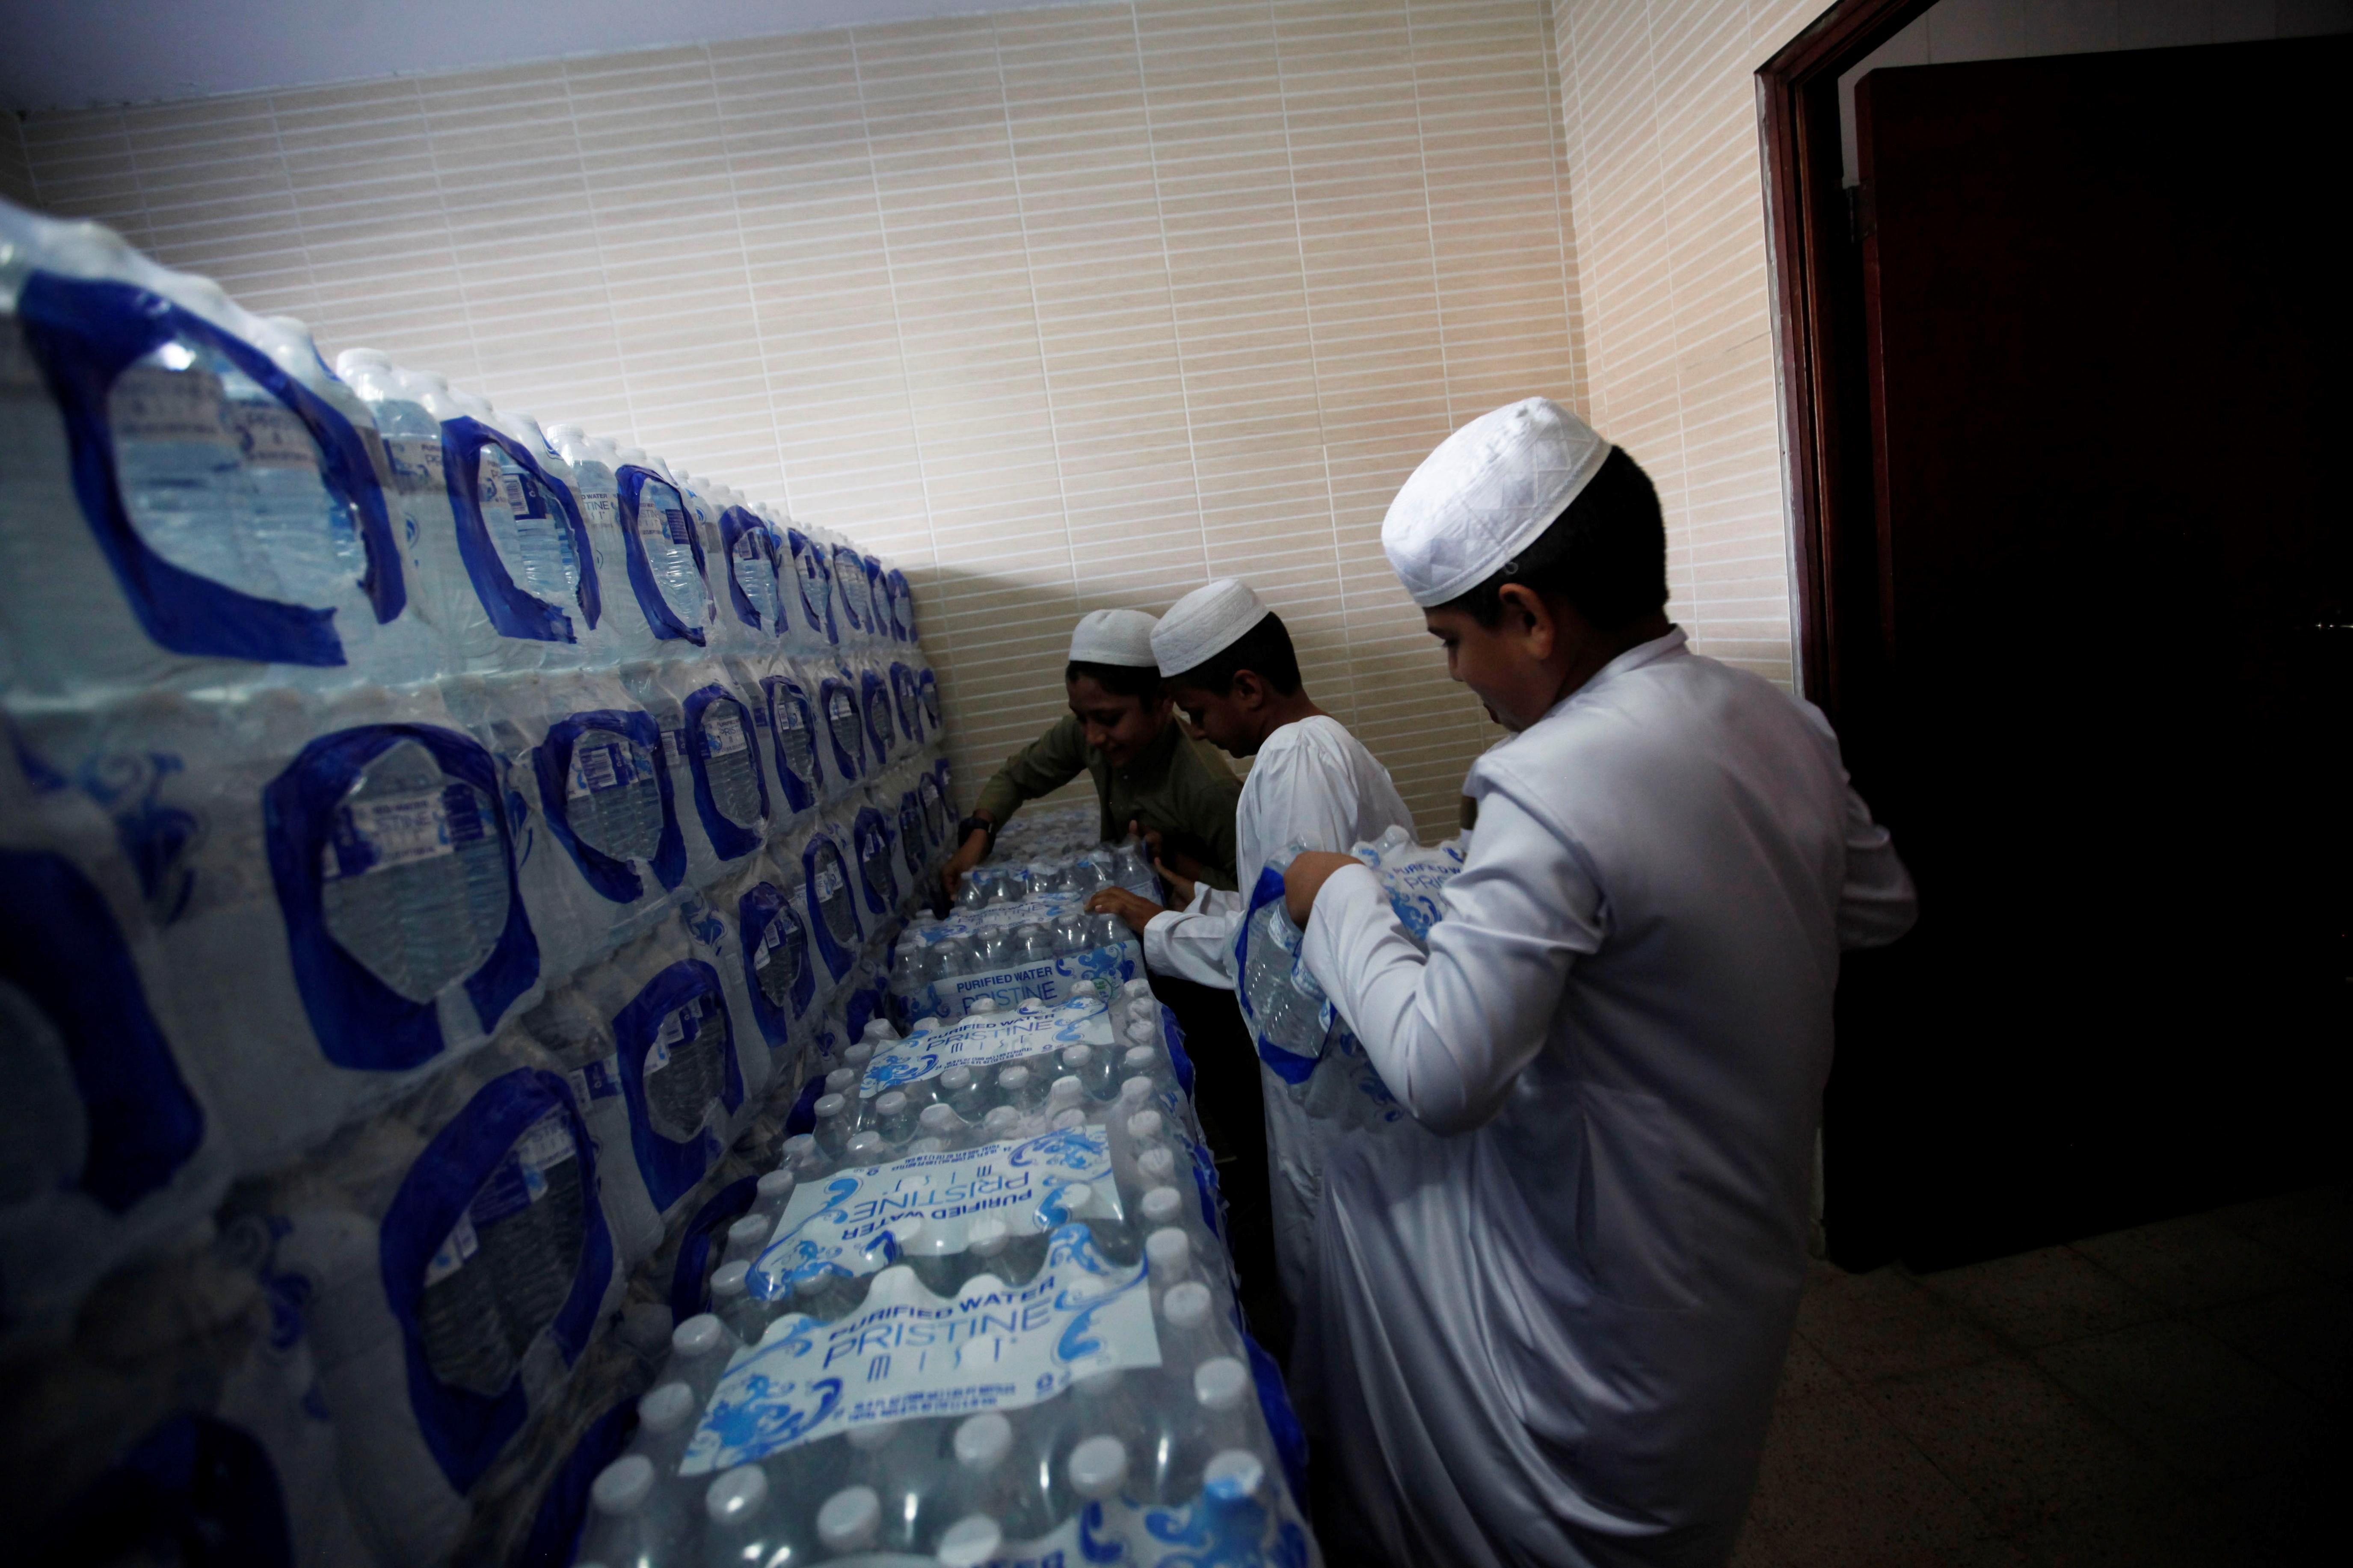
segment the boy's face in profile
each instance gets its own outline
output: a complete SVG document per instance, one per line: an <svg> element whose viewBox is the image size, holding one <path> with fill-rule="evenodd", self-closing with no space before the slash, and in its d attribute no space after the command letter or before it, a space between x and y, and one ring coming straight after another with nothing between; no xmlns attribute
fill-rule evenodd
<svg viewBox="0 0 2353 1568"><path fill-rule="evenodd" d="M1114 769L1126 767L1155 739L1169 719L1170 702L1165 695L1147 699L1111 692L1091 676L1082 675L1066 684L1070 709L1082 724L1087 745L1101 752Z"/></svg>

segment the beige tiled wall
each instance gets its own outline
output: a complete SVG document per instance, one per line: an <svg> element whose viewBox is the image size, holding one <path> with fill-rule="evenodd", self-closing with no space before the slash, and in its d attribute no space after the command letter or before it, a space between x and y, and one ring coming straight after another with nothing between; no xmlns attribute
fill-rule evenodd
<svg viewBox="0 0 2353 1568"><path fill-rule="evenodd" d="M1556 8L1571 211L1577 237L1588 395L1595 424L1641 459L1658 481L1669 517L1672 611L1705 649L1788 683L1792 678L1788 560L1754 79L1754 70L1824 6L1823 0L1561 0Z"/></svg>
<svg viewBox="0 0 2353 1568"><path fill-rule="evenodd" d="M20 121L15 113L0 110L0 196L26 205L35 200L30 166L26 152Z"/></svg>
<svg viewBox="0 0 2353 1568"><path fill-rule="evenodd" d="M1056 712L1067 626L1082 609L1122 603L1158 608L1214 573L1250 577L1294 626L1315 695L1365 736L1432 831L1451 825L1462 771L1495 732L1443 669L1378 552L1378 522L1393 489L1451 426L1534 391L1583 405L1576 260L1561 196L1559 100L1547 0L1187 0L1007 14L164 106L31 116L24 129L37 198L53 211L101 217L164 262L213 274L250 307L308 319L328 351L368 342L513 408L628 439L847 532L911 568L952 706L965 788Z"/></svg>

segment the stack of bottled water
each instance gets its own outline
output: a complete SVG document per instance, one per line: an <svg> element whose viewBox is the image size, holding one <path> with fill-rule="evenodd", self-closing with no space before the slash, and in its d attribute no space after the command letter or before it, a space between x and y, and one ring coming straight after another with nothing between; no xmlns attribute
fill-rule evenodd
<svg viewBox="0 0 2353 1568"><path fill-rule="evenodd" d="M1065 858L977 867L963 878L954 906L944 918L920 911L896 942L891 973L892 1007L902 1020L927 1016L961 1017L984 997L1008 1007L1026 999L1056 1004L1090 988L1103 993L1143 973L1141 947L1131 929L1113 915L1087 913L1087 900L1102 888L1119 887L1156 899L1157 883L1140 843L1091 846Z"/></svg>
<svg viewBox="0 0 2353 1568"><path fill-rule="evenodd" d="M1117 994L925 1021L903 1039L878 1029L870 1058L832 1077L818 1131L795 1137L712 1278L712 1311L679 1324L659 1383L639 1403L636 1440L594 1479L583 1563L860 1561L1308 1563L1320 1561L1299 1511L1296 1432L1271 1373L1263 1384L1238 1321L1208 1161L1180 1080L1190 1072L1142 981Z"/></svg>
<svg viewBox="0 0 2353 1568"><path fill-rule="evenodd" d="M1102 808L1097 801L1092 799L1025 806L1002 826L993 843L992 857L997 863L1027 864L1037 861L1067 862L1095 847L1101 836Z"/></svg>
<svg viewBox="0 0 2353 1568"><path fill-rule="evenodd" d="M518 1541L654 1349L675 1317L658 1304L710 1225L744 1213L812 1073L837 1071L885 1006L895 938L954 846L937 681L923 656L906 578L843 541L631 446L514 414L365 349L326 365L299 321L251 316L206 280L158 268L97 225L56 223L0 203L0 699L11 741L0 767L0 1002L16 1087L0 1150L0 1363L44 1369L9 1425L43 1460L19 1479L28 1498L117 1497L108 1468L216 1478L286 1516L204 1526L302 1563L433 1563ZM67 1342L92 1322L135 1322L156 1278L237 1281L269 1305L267 1341L233 1364L83 1394L52 1386ZM69 1560L113 1539L104 1514L62 1500L47 1531Z"/></svg>
<svg viewBox="0 0 2353 1568"><path fill-rule="evenodd" d="M1309 1120L1351 1129L1393 1124L1403 1112L1300 954L1304 934L1287 914L1282 875L1301 848L1293 845L1273 861L1253 894L1238 946L1243 977L1238 994L1263 1064ZM1426 950L1430 930L1442 916L1443 891L1465 862L1468 835L1431 847L1419 846L1403 827L1391 827L1377 839L1356 845L1350 852L1375 872L1399 921L1415 942Z"/></svg>

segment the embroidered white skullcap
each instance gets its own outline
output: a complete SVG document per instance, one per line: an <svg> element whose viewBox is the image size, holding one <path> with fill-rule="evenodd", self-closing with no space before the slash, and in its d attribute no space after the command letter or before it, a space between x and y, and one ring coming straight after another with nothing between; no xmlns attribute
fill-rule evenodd
<svg viewBox="0 0 2353 1568"><path fill-rule="evenodd" d="M1140 610L1120 608L1092 611L1079 620L1071 637L1069 658L1073 662L1124 667L1152 668L1155 662L1152 641L1156 618Z"/></svg>
<svg viewBox="0 0 2353 1568"><path fill-rule="evenodd" d="M1427 607L1455 598L1488 578L1539 537L1591 480L1613 448L1578 417L1547 398L1531 397L1482 416L1454 432L1421 463L1395 497L1384 520L1381 542L1391 565L1415 604Z"/></svg>
<svg viewBox="0 0 2353 1568"><path fill-rule="evenodd" d="M1164 678L1199 667L1238 640L1270 613L1252 590L1241 579L1229 577L1216 580L1185 595L1164 615L1151 635L1151 645Z"/></svg>

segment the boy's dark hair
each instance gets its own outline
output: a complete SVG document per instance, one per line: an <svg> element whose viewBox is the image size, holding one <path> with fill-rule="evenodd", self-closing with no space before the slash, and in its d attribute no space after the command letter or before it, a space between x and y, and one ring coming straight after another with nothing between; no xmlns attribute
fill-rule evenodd
<svg viewBox="0 0 2353 1568"><path fill-rule="evenodd" d="M1497 627L1503 616L1500 589L1512 582L1566 600L1597 629L1612 632L1662 608L1668 598L1662 514L1653 484L1639 464L1621 449L1613 449L1588 485L1537 539L1485 582L1438 607L1463 611L1486 628Z"/></svg>
<svg viewBox="0 0 2353 1568"><path fill-rule="evenodd" d="M1148 666L1122 666L1082 661L1071 661L1066 665L1065 679L1066 686L1083 677L1092 679L1113 695L1134 698L1148 708L1160 693L1161 679L1155 667Z"/></svg>
<svg viewBox="0 0 2353 1568"><path fill-rule="evenodd" d="M1235 675L1245 669L1254 672L1282 695L1289 696L1300 690L1302 679L1296 654L1285 626L1278 615L1271 610L1238 639L1199 665L1167 678L1169 688L1193 688L1221 697L1231 692Z"/></svg>

